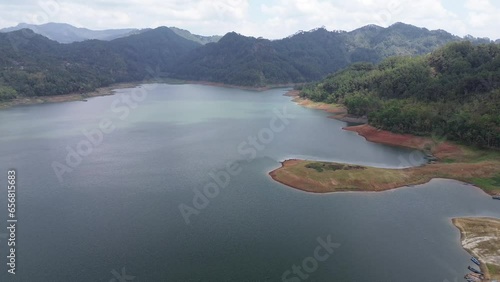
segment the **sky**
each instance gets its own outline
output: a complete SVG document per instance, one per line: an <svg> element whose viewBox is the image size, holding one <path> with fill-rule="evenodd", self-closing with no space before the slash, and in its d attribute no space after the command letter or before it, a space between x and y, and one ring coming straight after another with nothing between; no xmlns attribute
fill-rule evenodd
<svg viewBox="0 0 500 282"><path fill-rule="evenodd" d="M0 0L0 28L14 26L21 22L33 24L41 24L49 22L61 22L91 29L130 28L152 28L160 26L174 26L188 30L195 34L208 35L223 35L228 32L234 31L243 35L273 39L283 38L293 34L300 30L309 30L323 26L329 30L344 30L349 31L370 24L374 24L385 27L397 22L402 22L430 29L443 29L456 35L463 36L468 34L478 37L488 37L492 39L500 39L500 0L322 0L166 0L92 0L80 1L58 0Z"/></svg>

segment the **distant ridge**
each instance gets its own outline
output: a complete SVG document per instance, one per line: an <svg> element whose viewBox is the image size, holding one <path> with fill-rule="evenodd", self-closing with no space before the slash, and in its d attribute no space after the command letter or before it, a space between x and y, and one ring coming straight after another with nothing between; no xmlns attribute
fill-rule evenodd
<svg viewBox="0 0 500 282"><path fill-rule="evenodd" d="M279 40L270 40L259 38L249 37L233 32L228 33L216 43L203 46L194 50L179 62L173 75L180 79L212 81L222 83L252 86L260 86L272 84L300 83L318 80L329 74L356 62L369 62L376 63L390 56L413 56L429 53L450 42L466 40L476 43L490 43L490 39L484 39L471 37L461 38L442 30L430 30L403 23L396 23L386 28L374 25L365 26L349 32L343 31L329 31L322 27L307 31L299 31L293 35Z"/></svg>
<svg viewBox="0 0 500 282"><path fill-rule="evenodd" d="M204 36L193 34L187 30L182 29L175 27L169 27L170 29L178 35L185 38L201 44L204 45L210 43L215 43L219 41L219 40L223 37L218 35L208 36Z"/></svg>
<svg viewBox="0 0 500 282"><path fill-rule="evenodd" d="M124 37L141 32L137 29L119 29L97 30L93 30L75 27L71 25L63 23L48 23L40 25L21 23L16 26L2 29L0 31L4 33L24 29L30 29L36 33L44 36L60 43L68 43L79 42L91 39L94 39L107 41L122 37Z"/></svg>
<svg viewBox="0 0 500 282"><path fill-rule="evenodd" d="M123 29L93 30L85 28L80 28L64 23L49 23L37 25L21 23L16 26L2 29L0 29L0 32L5 33L25 29L29 29L52 40L65 44L69 43L80 42L87 40L95 40L110 41L114 39L125 37L146 31L151 30L150 28L144 29L133 29L135 28ZM217 35L211 36L204 36L193 34L186 30L174 27L169 28L178 35L184 38L203 45L216 42L222 37Z"/></svg>

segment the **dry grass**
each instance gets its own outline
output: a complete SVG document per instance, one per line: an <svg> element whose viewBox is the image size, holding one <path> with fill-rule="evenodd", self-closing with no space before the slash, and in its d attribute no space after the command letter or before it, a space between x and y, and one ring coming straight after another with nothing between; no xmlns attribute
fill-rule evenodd
<svg viewBox="0 0 500 282"><path fill-rule="evenodd" d="M479 258L482 263L481 269L485 274L485 279L500 279L500 220L491 218L458 218L453 220L453 224L461 231L461 239L463 247L472 255Z"/></svg>
<svg viewBox="0 0 500 282"><path fill-rule="evenodd" d="M334 165L339 165L344 166L345 164L328 163L309 161L293 160L284 162L282 167L269 173L273 179L286 185L309 192L318 193L324 193L344 191L383 191L405 186L423 184L428 182L434 178L439 178L456 179L465 182L476 184L476 179L486 179L493 178L499 173L500 167L500 163L492 161L476 163L453 163L449 164L441 163L434 164L418 167L402 169L391 169L368 167L361 167L364 169L353 169L327 170L319 171L311 167ZM490 187L479 187L491 194L500 193L500 187L496 186Z"/></svg>

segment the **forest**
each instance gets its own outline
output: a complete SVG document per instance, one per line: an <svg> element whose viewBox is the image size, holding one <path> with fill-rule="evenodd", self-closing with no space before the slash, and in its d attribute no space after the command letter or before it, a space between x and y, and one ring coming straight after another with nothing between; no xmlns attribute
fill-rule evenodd
<svg viewBox="0 0 500 282"><path fill-rule="evenodd" d="M410 133L420 135L432 135L482 147L500 148L500 44L473 44L469 42L454 42L427 55L412 57L404 56L387 58L378 64L368 63L357 63L330 75L322 81L301 87L301 96L316 101L344 104L351 115L367 116L370 124L379 128L400 133Z"/></svg>
<svg viewBox="0 0 500 282"><path fill-rule="evenodd" d="M7 33L0 33L0 102L18 97L42 96L89 92L101 87L116 83L148 80L154 77L168 77L179 57L202 45L179 36L165 26L149 31L110 41L90 40L68 44L61 44L26 29Z"/></svg>
<svg viewBox="0 0 500 282"><path fill-rule="evenodd" d="M181 79L185 80L219 82L232 85L257 87L280 84L302 83L320 80L330 73L337 71L353 63L365 61L376 63L390 56L413 56L428 53L449 42L466 40L441 30L433 31L401 23L397 23L387 28L371 25L349 32L341 31L328 31L322 27L309 31L300 31L293 35L279 40L270 40L245 36L232 32L215 42L202 45L198 37L191 40L178 35L179 30L162 27L145 31L109 41L90 40L68 44L59 44L28 29L24 29L0 34L0 102L18 97L27 97L89 92L96 88L116 83L148 80L152 77ZM480 42L484 39L469 37L469 41Z"/></svg>

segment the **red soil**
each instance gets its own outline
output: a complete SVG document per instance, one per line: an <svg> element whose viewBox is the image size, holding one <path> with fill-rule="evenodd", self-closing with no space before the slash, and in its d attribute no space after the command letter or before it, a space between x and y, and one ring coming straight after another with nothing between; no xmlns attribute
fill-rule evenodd
<svg viewBox="0 0 500 282"><path fill-rule="evenodd" d="M356 132L360 135L364 137L369 141L389 145L406 147L421 150L428 148L430 148L432 153L438 158L444 158L459 155L463 152L460 147L454 144L445 141L440 143L428 137L421 137L408 134L398 134L383 130L381 130L369 125L362 125L358 126L346 127L345 130Z"/></svg>

